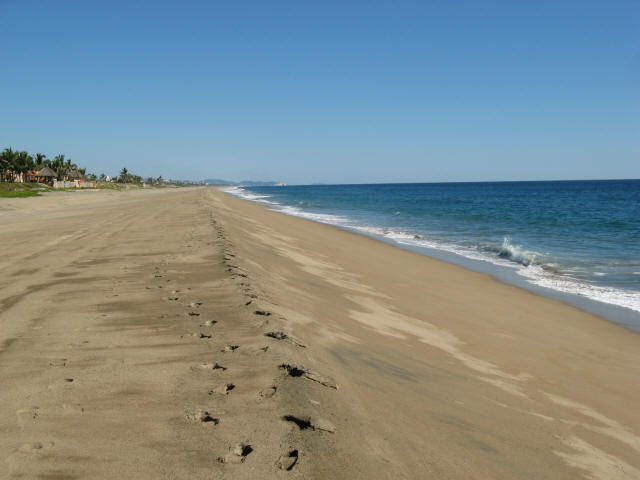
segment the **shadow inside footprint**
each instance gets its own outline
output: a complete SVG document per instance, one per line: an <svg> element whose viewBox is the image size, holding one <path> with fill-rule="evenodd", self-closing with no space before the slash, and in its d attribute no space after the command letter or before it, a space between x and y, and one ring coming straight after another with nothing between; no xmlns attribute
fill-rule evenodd
<svg viewBox="0 0 640 480"><path fill-rule="evenodd" d="M225 395L235 388L235 385L231 383L227 383L219 386L209 391L209 395Z"/></svg>
<svg viewBox="0 0 640 480"><path fill-rule="evenodd" d="M272 313L265 311L261 310L257 310L253 313L256 315L266 316L270 316L271 314Z"/></svg>
<svg viewBox="0 0 640 480"><path fill-rule="evenodd" d="M291 415L282 416L283 420L294 423L301 429L299 430L305 430L313 427L312 425L309 417L302 418Z"/></svg>
<svg viewBox="0 0 640 480"><path fill-rule="evenodd" d="M281 455L275 465L282 470L290 471L296 465L298 458L298 450L296 449L291 451L284 455Z"/></svg>
<svg viewBox="0 0 640 480"><path fill-rule="evenodd" d="M278 367L286 371L290 376L295 377L299 377L305 374L307 370L299 368L293 365L287 364L283 364Z"/></svg>
<svg viewBox="0 0 640 480"><path fill-rule="evenodd" d="M205 424L219 425L219 418L213 416L207 411L198 411L196 412L187 414L186 417L187 421L192 422L199 422Z"/></svg>
<svg viewBox="0 0 640 480"><path fill-rule="evenodd" d="M330 433L334 433L336 429L334 425L327 420L319 418L312 418L307 416L303 417L299 417L291 415L288 415L281 417L286 421L294 423L302 430L310 429L316 431L322 431Z"/></svg>
<svg viewBox="0 0 640 480"><path fill-rule="evenodd" d="M232 464L243 463L248 455L253 452L253 447L249 444L240 443L231 448L229 453L224 457L218 457L218 462L223 463L228 463Z"/></svg>
<svg viewBox="0 0 640 480"><path fill-rule="evenodd" d="M266 333L265 332L265 336L279 340L284 340L288 338L287 334L281 331L274 331Z"/></svg>
<svg viewBox="0 0 640 480"><path fill-rule="evenodd" d="M330 388L337 389L337 384L332 378L325 376L313 371L307 369L302 366L298 367L294 365L286 364L281 364L279 368L284 369L290 376L295 377L299 377L303 376L308 379Z"/></svg>
<svg viewBox="0 0 640 480"><path fill-rule="evenodd" d="M212 423L216 426L219 422L219 419L211 416L208 412L203 412L203 414L200 419L201 422L206 423Z"/></svg>

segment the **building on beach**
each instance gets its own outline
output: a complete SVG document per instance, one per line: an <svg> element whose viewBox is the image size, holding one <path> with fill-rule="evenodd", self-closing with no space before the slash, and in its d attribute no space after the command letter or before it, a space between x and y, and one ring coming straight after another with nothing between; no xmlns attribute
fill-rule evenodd
<svg viewBox="0 0 640 480"><path fill-rule="evenodd" d="M57 172L48 166L47 166L41 169L33 171L26 174L26 180L33 182L44 183L52 185L55 178L57 178Z"/></svg>

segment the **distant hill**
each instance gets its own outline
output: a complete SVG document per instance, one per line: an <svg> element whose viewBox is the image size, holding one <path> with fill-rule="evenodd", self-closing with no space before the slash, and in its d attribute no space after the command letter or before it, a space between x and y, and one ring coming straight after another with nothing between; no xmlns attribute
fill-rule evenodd
<svg viewBox="0 0 640 480"><path fill-rule="evenodd" d="M204 183L205 182L210 185L236 185L236 182L226 180L218 179L204 179Z"/></svg>
<svg viewBox="0 0 640 480"><path fill-rule="evenodd" d="M206 179L203 181L210 185L218 185L257 186L280 186L285 185L281 182L271 181L255 181L245 180L238 182L220 179Z"/></svg>

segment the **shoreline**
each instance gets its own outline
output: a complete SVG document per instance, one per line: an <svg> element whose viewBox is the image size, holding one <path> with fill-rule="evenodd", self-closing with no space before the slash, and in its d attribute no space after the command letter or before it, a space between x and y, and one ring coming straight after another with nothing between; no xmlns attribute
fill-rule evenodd
<svg viewBox="0 0 640 480"><path fill-rule="evenodd" d="M640 313L630 308L599 300L577 293L572 293L537 284L518 274L516 270L521 267L514 265L502 265L493 261L473 258L445 250L431 247L412 245L381 235L351 227L341 225L275 209L259 200L243 197L229 191L227 186L216 186L215 188L231 196L260 205L274 212L319 223L379 241L401 249L446 262L466 269L475 272L489 275L497 281L520 288L546 298L560 301L590 314L596 315L609 322L622 326L635 333L640 333Z"/></svg>
<svg viewBox="0 0 640 480"><path fill-rule="evenodd" d="M7 247L0 284L3 328L0 332L0 400L6 407L0 414L0 474L99 478L317 478L568 479L629 480L640 476L640 422L634 410L640 399L640 338L622 327L555 300L541 297L482 274L331 226L284 215L214 189L182 191L76 194L43 200L36 196L1 218L5 225L0 238Z"/></svg>

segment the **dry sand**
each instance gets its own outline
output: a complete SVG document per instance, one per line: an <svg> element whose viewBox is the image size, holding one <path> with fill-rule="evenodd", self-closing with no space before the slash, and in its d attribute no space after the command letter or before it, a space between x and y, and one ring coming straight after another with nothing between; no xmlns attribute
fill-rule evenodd
<svg viewBox="0 0 640 480"><path fill-rule="evenodd" d="M327 226L279 214L212 189L172 189L151 191L52 193L40 198L0 199L0 478L87 479L335 478L576 479L640 479L640 339L637 334L566 305L496 282L492 278Z"/></svg>

